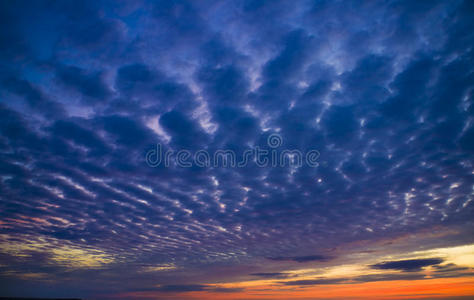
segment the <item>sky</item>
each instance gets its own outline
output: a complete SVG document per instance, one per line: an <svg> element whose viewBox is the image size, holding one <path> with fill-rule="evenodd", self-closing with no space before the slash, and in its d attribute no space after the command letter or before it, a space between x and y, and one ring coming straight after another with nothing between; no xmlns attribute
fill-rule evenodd
<svg viewBox="0 0 474 300"><path fill-rule="evenodd" d="M434 1L48 1L0 0L0 296L34 297L73 297L87 299L355 299L472 299L474 295L474 1Z"/></svg>

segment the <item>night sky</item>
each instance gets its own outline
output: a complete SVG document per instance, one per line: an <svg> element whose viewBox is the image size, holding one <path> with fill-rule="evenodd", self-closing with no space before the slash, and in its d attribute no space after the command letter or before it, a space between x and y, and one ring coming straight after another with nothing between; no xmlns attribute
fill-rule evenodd
<svg viewBox="0 0 474 300"><path fill-rule="evenodd" d="M32 1L0 0L0 296L77 297L91 299L473 299L474 288L474 1ZM259 148L279 155L285 150L317 153L314 164L259 164L253 157L243 166L219 164L182 166L174 160L169 165L149 163L149 153L163 151L215 152L232 151L240 161L246 150Z"/></svg>

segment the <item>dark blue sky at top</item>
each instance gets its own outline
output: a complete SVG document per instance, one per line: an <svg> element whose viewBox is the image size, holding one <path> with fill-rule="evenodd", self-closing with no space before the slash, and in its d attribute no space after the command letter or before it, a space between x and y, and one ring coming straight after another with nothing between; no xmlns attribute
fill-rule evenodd
<svg viewBox="0 0 474 300"><path fill-rule="evenodd" d="M153 284L201 284L207 269L224 265L231 269L252 260L300 262L332 259L331 250L359 240L375 241L441 226L458 230L456 235L434 243L445 246L472 242L474 123L472 102L474 73L474 1L64 1L0 1L0 208L3 225L0 229L2 240L20 242L40 240L101 250L115 260L109 267L95 272L75 271L48 263L48 257L37 252L26 258L1 254L1 275L13 291L30 285L7 275L9 270L37 270L61 278L79 278L75 290L141 290ZM145 163L145 153L158 143L166 149L214 150L231 149L239 153L253 146L265 147L268 135L280 133L284 149L319 150L319 168L261 167L251 164L243 168L182 168L174 166L152 168ZM143 267L172 263L188 274L154 276L152 280L138 270ZM117 288L115 283L128 277L137 279ZM44 220L36 226L16 220ZM96 285L88 281L100 275Z"/></svg>

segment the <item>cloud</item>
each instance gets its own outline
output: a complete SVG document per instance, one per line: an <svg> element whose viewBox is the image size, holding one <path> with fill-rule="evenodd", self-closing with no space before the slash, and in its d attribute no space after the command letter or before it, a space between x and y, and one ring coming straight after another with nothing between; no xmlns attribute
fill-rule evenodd
<svg viewBox="0 0 474 300"><path fill-rule="evenodd" d="M323 278L319 279L300 280L281 282L285 285L294 286L300 286L325 285L340 284L340 283L348 281L348 279L346 278Z"/></svg>
<svg viewBox="0 0 474 300"><path fill-rule="evenodd" d="M268 259L276 261L292 261L300 263L316 261L326 261L331 259L331 257L320 255L309 255L307 256L298 256L286 257L282 256L276 257L268 257Z"/></svg>
<svg viewBox="0 0 474 300"><path fill-rule="evenodd" d="M2 80L1 84L5 91L16 95L24 99L27 104L34 110L38 111L48 116L53 116L57 117L61 116L64 112L62 107L59 103L52 101L46 97L42 91L36 87L26 80L19 78L11 77L7 77Z"/></svg>
<svg viewBox="0 0 474 300"><path fill-rule="evenodd" d="M212 289L211 290L211 291L219 293L237 293L245 291L245 289L243 288L231 288L217 287Z"/></svg>
<svg viewBox="0 0 474 300"><path fill-rule="evenodd" d="M353 278L354 283L363 282L361 283L366 282L387 281L410 280L421 280L426 279L426 278L424 274L414 273L413 274L409 273L410 274L374 274L364 275Z"/></svg>
<svg viewBox="0 0 474 300"><path fill-rule="evenodd" d="M279 279L286 278L294 276L294 275L288 273L280 272L267 272L265 273L252 273L249 275L265 278L274 278Z"/></svg>
<svg viewBox="0 0 474 300"><path fill-rule="evenodd" d="M167 292L187 292L198 291L202 291L206 290L207 286L205 285L194 284L192 285L164 285L157 289L158 291Z"/></svg>
<svg viewBox="0 0 474 300"><path fill-rule="evenodd" d="M407 260L391 261L387 261L371 265L372 268L377 269L387 270L388 269L399 270L407 272L412 272L419 271L423 268L429 266L438 265L442 263L444 259L438 258L429 258L425 259L413 259Z"/></svg>
<svg viewBox="0 0 474 300"><path fill-rule="evenodd" d="M334 264L351 253L348 245L364 240L368 248L382 240L393 240L439 226L450 233L443 239L426 237L424 248L467 244L471 242L473 137L472 106L473 50L465 45L473 45L471 1L428 2L421 4L400 1L353 3L320 1L294 4L286 1L200 2L185 1L91 2L28 2L19 0L0 3L0 99L0 208L2 212L0 238L15 237L15 242L23 245L35 241L50 241L80 250L98 261L88 247L114 258L114 263L96 265L92 268L51 264L51 247L40 247L33 256L11 255L0 249L1 277L15 271L34 274L52 274L54 288L75 282L69 293L87 296L115 291L142 290L162 286L164 290L213 290L212 282L232 281L251 275L253 279L288 279L286 272L274 268L283 264L291 270L312 263ZM147 152L160 144L164 150L234 150L241 159L246 149L273 150L266 144L270 134L280 134L283 143L277 150L319 151L319 167L259 167L252 161L243 168L211 168L149 167L144 159ZM426 259L381 262L370 267L380 271L406 271L398 276L385 274L346 279L353 282L399 278L420 278L417 272L430 265L436 276L467 274L470 270L440 269L451 261L438 261L437 254L426 255ZM28 280L8 284L11 291L21 293ZM300 285L337 283L327 278L316 278ZM176 266L171 270L143 272L145 265L158 270L164 266ZM198 281L209 285L187 285Z"/></svg>
<svg viewBox="0 0 474 300"><path fill-rule="evenodd" d="M155 290L165 292L181 293L182 292L196 292L207 291L221 293L236 293L240 292L244 290L243 288L236 288L216 287L208 285L195 284L191 284L189 285L164 285Z"/></svg>
<svg viewBox="0 0 474 300"><path fill-rule="evenodd" d="M79 92L83 95L87 97L94 98L95 100L104 101L110 92L107 87L103 81L103 75L99 72L88 72L85 70L78 67L72 66L58 66L57 76L60 81L67 86Z"/></svg>
<svg viewBox="0 0 474 300"><path fill-rule="evenodd" d="M372 268L383 270L398 270L405 271L405 273L392 273L364 274L348 277L322 277L311 279L280 281L279 283L283 285L296 286L310 286L321 285L344 284L353 284L382 281L425 280L440 278L468 277L473 275L471 268L466 267L462 267L452 263L440 265L443 261L442 259L422 259L398 261L393 261L372 265ZM421 272L422 268L427 266L431 266L433 272L428 275Z"/></svg>
<svg viewBox="0 0 474 300"><path fill-rule="evenodd" d="M437 265L433 266L436 273L440 274L455 273L458 275L460 271L466 271L471 269L469 267L465 267L459 266L455 264L451 263L448 264L442 265Z"/></svg>

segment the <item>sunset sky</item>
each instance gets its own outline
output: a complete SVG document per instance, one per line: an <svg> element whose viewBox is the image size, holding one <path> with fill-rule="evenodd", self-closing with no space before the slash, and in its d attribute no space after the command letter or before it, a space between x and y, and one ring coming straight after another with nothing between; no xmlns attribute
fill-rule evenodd
<svg viewBox="0 0 474 300"><path fill-rule="evenodd" d="M52 1L0 0L0 297L70 297L94 300L290 299L474 299L474 1L316 1L206 1ZM202 166L202 159L220 152L234 155L238 163L248 158L245 164L229 165L229 156ZM255 151L266 151L268 164L262 164ZM170 153L170 163L164 161L164 153ZM301 153L302 163L295 165Z"/></svg>

